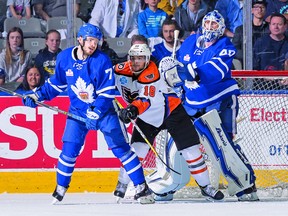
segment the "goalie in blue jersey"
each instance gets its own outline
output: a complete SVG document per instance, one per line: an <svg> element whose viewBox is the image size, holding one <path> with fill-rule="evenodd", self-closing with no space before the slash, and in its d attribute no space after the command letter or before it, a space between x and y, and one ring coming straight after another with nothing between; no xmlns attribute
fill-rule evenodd
<svg viewBox="0 0 288 216"><path fill-rule="evenodd" d="M62 200L69 186L77 158L84 143L84 140L89 130L99 130L103 133L108 146L116 157L120 160L136 188L136 193L134 198L143 204L155 203L144 178L143 170L138 158L127 143L121 130L118 117L112 102L115 96L115 86L114 71L109 57L100 51L97 47L99 40L102 39L102 34L98 27L88 24L84 24L80 29L77 35L79 45L65 50L58 54L56 62L55 75L49 78L44 85L30 92L23 101L26 106L37 107L35 101L51 100L65 90L70 98L70 103L69 112L77 116L84 118L85 122L68 117L66 123L64 134L62 139L63 143L63 148L58 160L57 169L57 185L55 190L52 195L55 202Z"/></svg>
<svg viewBox="0 0 288 216"><path fill-rule="evenodd" d="M190 36L183 42L179 51L178 60L169 66L168 63L174 62L168 56L160 61L159 69L164 76L167 83L172 87L177 87L181 86L183 89L183 104L190 117L194 120L194 124L207 153L213 163L215 163L228 182L228 190L230 195L236 195L239 201L254 201L258 200L255 183L256 178L252 167L239 145L233 141L233 137L236 133L236 119L239 108L237 97L240 93L237 83L232 77L231 73L232 63L236 50L228 37L223 36L225 29L225 25L223 17L218 11L215 10L205 15L202 21L202 34L194 34Z"/></svg>

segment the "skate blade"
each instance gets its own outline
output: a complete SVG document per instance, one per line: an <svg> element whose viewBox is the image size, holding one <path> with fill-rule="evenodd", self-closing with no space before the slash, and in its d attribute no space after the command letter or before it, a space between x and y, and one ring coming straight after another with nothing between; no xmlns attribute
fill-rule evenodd
<svg viewBox="0 0 288 216"><path fill-rule="evenodd" d="M54 197L51 203L53 205L54 205L60 202L59 201L59 200L55 198Z"/></svg>
<svg viewBox="0 0 288 216"><path fill-rule="evenodd" d="M219 200L214 199L211 197L205 197L206 200L210 202L223 202L224 200L224 198Z"/></svg>
<svg viewBox="0 0 288 216"><path fill-rule="evenodd" d="M150 195L151 196L141 197L137 200L140 204L154 204L155 202L154 198Z"/></svg>
<svg viewBox="0 0 288 216"><path fill-rule="evenodd" d="M123 198L116 196L115 197L116 203L119 204L121 203L121 201Z"/></svg>

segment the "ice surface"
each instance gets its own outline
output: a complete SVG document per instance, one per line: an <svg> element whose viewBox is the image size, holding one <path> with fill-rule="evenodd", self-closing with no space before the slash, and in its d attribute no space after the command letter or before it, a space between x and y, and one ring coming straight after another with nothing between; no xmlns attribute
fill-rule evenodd
<svg viewBox="0 0 288 216"><path fill-rule="evenodd" d="M229 198L222 202L207 202L204 198L190 199L180 199L169 202L162 202L150 205L143 205L133 202L126 201L126 203L116 204L113 195L109 193L67 193L62 202L55 205L51 205L52 198L50 194L14 194L2 193L0 196L0 216L56 216L84 216L88 215L99 216L143 216L189 216L232 216L273 216L271 215L282 216L288 216L288 201L283 199L265 199L258 202L237 202L236 199Z"/></svg>

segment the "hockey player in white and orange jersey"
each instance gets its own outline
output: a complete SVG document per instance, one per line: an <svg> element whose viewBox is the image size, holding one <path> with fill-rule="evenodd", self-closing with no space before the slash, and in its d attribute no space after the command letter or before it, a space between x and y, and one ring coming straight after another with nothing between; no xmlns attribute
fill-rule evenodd
<svg viewBox="0 0 288 216"><path fill-rule="evenodd" d="M127 108L121 109L119 113L120 119L127 124L133 119L146 136L150 143L153 143L155 137L161 130L166 129L172 136L176 144L177 150L181 152L188 165L190 172L200 187L203 195L211 200L221 200L225 197L222 192L214 189L211 185L207 168L199 148L199 139L196 131L189 117L183 107L181 101L173 90L169 87L161 76L154 62L150 61L151 52L146 44L135 44L130 49L128 53L128 61L115 66L116 85L121 95L128 104ZM144 158L148 152L149 148L142 136L137 130L133 130L131 144L139 158ZM121 168L119 176L118 183L114 195L119 198L124 198L128 182L125 182L125 170Z"/></svg>

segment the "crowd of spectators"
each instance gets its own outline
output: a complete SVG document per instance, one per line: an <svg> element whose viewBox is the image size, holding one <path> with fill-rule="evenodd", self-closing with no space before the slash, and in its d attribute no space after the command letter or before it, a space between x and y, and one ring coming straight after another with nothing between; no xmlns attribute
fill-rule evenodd
<svg viewBox="0 0 288 216"><path fill-rule="evenodd" d="M181 30L180 41L184 41L189 35L201 32L201 23L203 16L214 9L218 10L224 17L226 26L225 35L229 37L237 50L236 57L243 65L243 19L243 6L246 2L242 0L216 0L212 1L204 0L109 0L92 0L86 1L76 0L73 10L77 16L83 20L99 27L103 33L103 40L100 47L109 56L114 64L124 61L124 57L120 59L107 43L106 38L124 38L142 37L146 38L151 49L155 55L159 52L159 46L171 52L172 47L170 27ZM1 6L0 13L0 38L4 29L4 19L15 18L19 20L34 17L39 18L46 36L45 41L36 58L32 59L30 51L25 49L23 33L20 28L12 28L5 35L6 44L0 55L0 85L6 82L22 82L27 68L35 65L45 80L53 74L57 55L61 51L60 47L61 41L61 31L54 29L47 31L47 21L52 17L67 16L67 9L66 0L55 1L51 0L24 0L20 1L9 0L0 2L6 5L5 11ZM287 29L288 0L252 0L252 20L253 70L287 70L288 66Z"/></svg>

